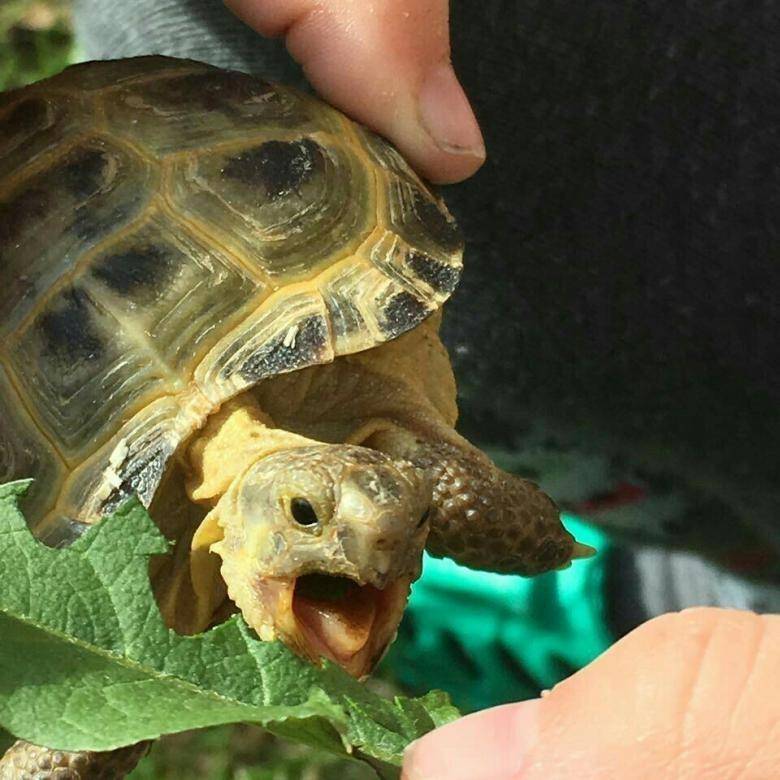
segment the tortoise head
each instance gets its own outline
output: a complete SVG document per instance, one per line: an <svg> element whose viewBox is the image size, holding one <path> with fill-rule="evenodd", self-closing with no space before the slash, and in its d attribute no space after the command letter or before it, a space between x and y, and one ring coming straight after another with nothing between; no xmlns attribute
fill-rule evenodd
<svg viewBox="0 0 780 780"><path fill-rule="evenodd" d="M262 639L280 638L294 651L317 662L321 656L336 662L357 678L370 672L394 637L408 598L410 585L420 574L423 548L428 534L427 518L433 489L427 474L408 463L362 447L326 444L285 450L259 459L234 480L215 510L223 538L211 547L222 559L221 571L231 598Z"/></svg>

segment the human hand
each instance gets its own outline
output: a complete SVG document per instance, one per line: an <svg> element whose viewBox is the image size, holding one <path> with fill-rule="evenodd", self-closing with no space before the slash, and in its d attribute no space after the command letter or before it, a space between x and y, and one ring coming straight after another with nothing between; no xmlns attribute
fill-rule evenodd
<svg viewBox="0 0 780 780"><path fill-rule="evenodd" d="M484 161L485 150L478 124L449 61L449 0L268 0L226 0L226 5L247 24L266 36L284 36L290 54L300 63L313 86L336 107L393 141L423 176L440 183L460 181L474 173Z"/></svg>
<svg viewBox="0 0 780 780"><path fill-rule="evenodd" d="M747 612L709 608L697 608L656 618L634 630L590 665L562 683L541 699L498 707L470 715L425 736L407 749L402 778L408 780L629 780L669 778L697 780L777 780L780 776L780 615L760 616Z"/></svg>

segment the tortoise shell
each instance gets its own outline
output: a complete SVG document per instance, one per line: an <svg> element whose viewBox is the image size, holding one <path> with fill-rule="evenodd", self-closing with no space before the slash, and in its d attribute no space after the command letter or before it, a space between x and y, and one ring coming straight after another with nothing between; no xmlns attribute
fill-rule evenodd
<svg viewBox="0 0 780 780"><path fill-rule="evenodd" d="M413 328L449 297L459 278L463 243L451 216L393 148L331 107L297 91L200 63L154 56L77 65L50 79L0 97L0 481L36 477L24 510L41 537L67 519L92 522L134 492L148 507L176 449L227 399L267 378L370 348Z"/></svg>

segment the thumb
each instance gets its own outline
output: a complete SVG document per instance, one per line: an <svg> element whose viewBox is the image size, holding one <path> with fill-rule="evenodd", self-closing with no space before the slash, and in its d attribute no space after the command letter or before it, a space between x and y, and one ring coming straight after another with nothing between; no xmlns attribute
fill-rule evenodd
<svg viewBox="0 0 780 780"><path fill-rule="evenodd" d="M435 182L455 182L472 175L484 161L485 151L481 133L468 101L449 62L448 0L290 0L225 0L228 7L254 29L267 36L285 36L289 52L301 64L314 87L334 105L392 140L423 175Z"/></svg>
<svg viewBox="0 0 780 780"><path fill-rule="evenodd" d="M635 780L659 777L758 780L780 777L780 617L711 608L699 608L662 616L639 627L586 668L569 678L542 699L499 707L473 714L429 734L408 748L402 777L406 780L597 780L608 778Z"/></svg>

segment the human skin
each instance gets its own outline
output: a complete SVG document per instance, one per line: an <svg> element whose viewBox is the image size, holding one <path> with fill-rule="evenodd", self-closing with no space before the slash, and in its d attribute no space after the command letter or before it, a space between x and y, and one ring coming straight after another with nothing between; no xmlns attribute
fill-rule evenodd
<svg viewBox="0 0 780 780"><path fill-rule="evenodd" d="M681 780L771 780L780 774L780 616L710 608L697 608L658 617L634 630L587 667L560 684L543 698L481 711L435 731L409 747L404 765L403 780L632 780L666 778Z"/></svg>
<svg viewBox="0 0 780 780"><path fill-rule="evenodd" d="M542 699L486 710L433 732L409 748L404 767L405 780L538 780L634 779L668 777L702 780L770 780L780 775L780 616L761 616L739 611L702 608L658 617L635 630L589 666L567 680ZM228 0L227 6L263 35L284 36L290 53L301 63L310 81L327 100L392 140L423 175L435 182L456 182L473 174L484 160L484 147L474 116L449 64L448 2L441 0Z"/></svg>
<svg viewBox="0 0 780 780"><path fill-rule="evenodd" d="M289 53L300 63L313 86L333 105L390 139L425 177L436 183L456 182L471 176L485 160L485 150L481 132L468 101L450 63L448 0L226 0L227 7L264 36L284 37Z"/></svg>

